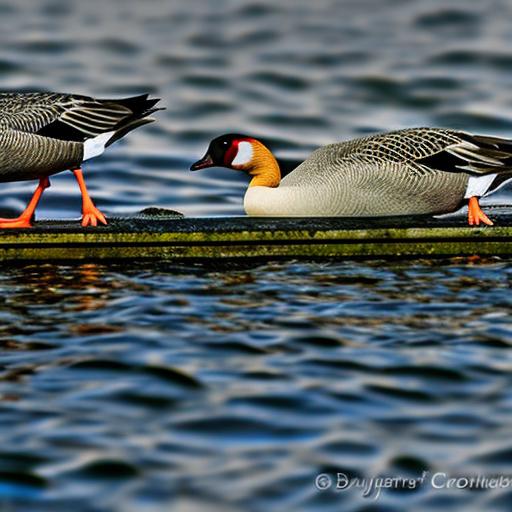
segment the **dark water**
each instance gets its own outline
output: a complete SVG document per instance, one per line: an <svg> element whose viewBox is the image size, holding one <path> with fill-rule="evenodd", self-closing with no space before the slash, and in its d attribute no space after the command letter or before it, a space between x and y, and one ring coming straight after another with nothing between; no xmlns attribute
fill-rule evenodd
<svg viewBox="0 0 512 512"><path fill-rule="evenodd" d="M431 476L511 476L512 377L511 264L505 261L454 260L449 262L271 263L242 267L176 267L161 264L45 266L17 266L0 271L0 511L289 511L511 510L512 486L481 490L431 487ZM158 115L159 122L134 133L85 168L92 195L107 214L131 213L152 205L178 209L189 215L240 214L245 177L222 169L190 174L187 166L201 155L210 139L221 132L238 131L266 137L281 158L301 158L318 145L375 131L422 125L448 126L503 136L512 136L512 3L505 1L259 1L41 1L15 0L0 4L0 90L58 90L105 96L150 92L163 98L167 110ZM363 499L361 489L320 491L314 481L321 472L336 480L337 471L356 479L385 476L426 479L416 490L386 490ZM79 192L70 174L55 177L40 209L40 217L79 217ZM0 210L11 214L21 209L34 184L1 184ZM490 201L508 202L511 190L504 190Z"/></svg>

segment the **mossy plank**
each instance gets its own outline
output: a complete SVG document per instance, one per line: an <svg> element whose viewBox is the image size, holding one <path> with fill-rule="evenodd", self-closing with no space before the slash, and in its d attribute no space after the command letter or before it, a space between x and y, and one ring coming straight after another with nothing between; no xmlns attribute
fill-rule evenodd
<svg viewBox="0 0 512 512"><path fill-rule="evenodd" d="M77 222L59 221L38 222L33 229L0 231L0 261L23 261L157 259L165 260L241 258L330 258L435 257L480 255L485 256L512 256L512 214L504 208L494 208L495 227L468 227L464 218L436 219L425 217L401 217L372 219L302 218L250 218L246 217L196 218L136 217L110 220L109 225L95 228L81 228Z"/></svg>

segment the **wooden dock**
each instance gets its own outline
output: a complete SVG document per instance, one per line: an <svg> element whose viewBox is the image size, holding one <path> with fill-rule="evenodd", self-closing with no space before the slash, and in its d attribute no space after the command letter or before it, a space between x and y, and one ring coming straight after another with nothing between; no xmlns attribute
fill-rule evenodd
<svg viewBox="0 0 512 512"><path fill-rule="evenodd" d="M282 258L305 259L397 258L416 257L423 258L461 256L512 256L512 209L502 207L486 207L486 211L495 222L496 226L468 227L464 216L439 219L428 217L355 218L251 218L247 217L189 218L167 215L162 211L157 215L143 215L127 218L109 218L109 225L95 228L82 228L78 221L38 221L32 229L18 230L1 230L0 235L0 261L140 260L145 259L171 260L239 259L255 258L264 259Z"/></svg>

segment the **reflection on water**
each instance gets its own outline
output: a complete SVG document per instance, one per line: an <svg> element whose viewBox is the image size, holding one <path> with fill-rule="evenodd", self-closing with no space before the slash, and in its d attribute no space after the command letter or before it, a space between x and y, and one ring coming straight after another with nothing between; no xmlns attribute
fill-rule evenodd
<svg viewBox="0 0 512 512"><path fill-rule="evenodd" d="M377 503L360 497L360 492L320 492L313 487L316 474L340 471L352 476L418 476L422 471L488 475L510 473L511 374L510 261L465 259L448 262L299 263L206 267L176 267L165 264L8 266L0 274L0 510L46 511L93 510L152 511L385 510L511 510L511 489L475 492L452 490L385 491ZM208 141L220 132L239 131L265 137L282 159L301 159L320 144L381 130L420 125L448 126L504 136L511 136L510 3L499 0L484 2L382 0L320 0L120 1L5 0L0 6L0 80L2 90L62 90L103 96L154 93L167 107L155 123L133 133L85 168L92 194L101 209L110 214L135 212L152 205L180 210L189 215L240 214L245 177L224 169L190 174L186 168L201 155ZM79 217L81 200L70 173L55 177L39 211L43 217ZM33 185L1 184L0 214L20 211ZM510 193L505 189L488 201L507 201Z"/></svg>

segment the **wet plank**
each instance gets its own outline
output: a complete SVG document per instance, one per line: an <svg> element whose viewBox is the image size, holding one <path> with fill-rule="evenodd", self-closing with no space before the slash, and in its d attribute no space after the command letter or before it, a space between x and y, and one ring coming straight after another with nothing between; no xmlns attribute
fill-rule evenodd
<svg viewBox="0 0 512 512"><path fill-rule="evenodd" d="M468 227L464 216L445 218L419 217L365 218L252 218L246 217L188 218L162 213L123 218L110 218L109 225L95 228L82 228L77 221L38 221L31 230L1 230L0 235L0 261L136 260L147 259L172 260L192 259L257 258L263 259L278 258L332 258L337 259L472 256L512 256L512 210L504 207L486 207L486 211L494 220L496 225L492 227Z"/></svg>

